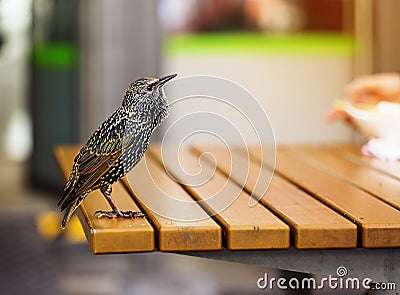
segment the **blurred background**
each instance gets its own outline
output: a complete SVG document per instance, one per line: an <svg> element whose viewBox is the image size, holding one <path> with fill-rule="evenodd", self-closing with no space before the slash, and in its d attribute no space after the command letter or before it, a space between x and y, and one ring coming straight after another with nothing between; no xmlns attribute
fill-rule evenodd
<svg viewBox="0 0 400 295"><path fill-rule="evenodd" d="M269 116L278 143L308 143L349 142L356 139L351 129L339 123L327 124L323 117L334 99L342 98L344 86L357 75L400 70L400 20L396 14L400 9L400 2L395 0L94 0L0 0L0 232L2 239L0 246L0 288L25 295L27 288L34 294L125 294L134 290L143 294L151 294L162 289L169 294L214 294L256 294L255 281L266 269L240 265L206 261L169 254L149 254L93 257L82 239L64 237L51 241L40 233L40 216L53 209L64 184L52 154L55 144L83 142L121 102L122 91L136 77L178 73L181 77L189 75L212 75L229 79L243 86L257 98ZM178 291L171 286L181 285Z"/></svg>

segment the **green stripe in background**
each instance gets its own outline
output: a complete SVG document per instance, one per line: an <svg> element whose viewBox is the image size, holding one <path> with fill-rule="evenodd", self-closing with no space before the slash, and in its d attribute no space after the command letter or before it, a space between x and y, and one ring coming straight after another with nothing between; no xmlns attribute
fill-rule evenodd
<svg viewBox="0 0 400 295"><path fill-rule="evenodd" d="M168 55L185 54L189 55L196 54L257 54L280 55L349 55L354 54L355 50L354 38L350 34L320 33L284 34L248 33L204 33L198 34L168 36L164 41L163 50Z"/></svg>
<svg viewBox="0 0 400 295"><path fill-rule="evenodd" d="M38 67L47 68L68 69L72 68L76 66L78 61L78 49L76 45L71 43L44 43L34 47L32 53L32 61L34 66Z"/></svg>

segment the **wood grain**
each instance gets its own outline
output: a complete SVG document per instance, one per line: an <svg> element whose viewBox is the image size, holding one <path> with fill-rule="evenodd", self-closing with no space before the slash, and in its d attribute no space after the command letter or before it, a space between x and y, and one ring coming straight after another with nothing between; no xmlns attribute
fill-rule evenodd
<svg viewBox="0 0 400 295"><path fill-rule="evenodd" d="M146 153L146 157L139 162L127 175L129 183L129 188L136 201L143 207L148 215L151 219L158 232L158 246L161 251L192 251L219 250L222 246L222 232L220 226L197 204L193 200L189 194L176 182L167 175L165 171L157 161Z"/></svg>
<svg viewBox="0 0 400 295"><path fill-rule="evenodd" d="M359 165L338 156L338 151L327 147L318 147L304 146L302 147L291 147L286 149L291 152L296 153L300 156L302 156L310 161L313 161L323 169L334 174L338 177L342 178L356 186L361 188L374 195L378 198L387 203L400 210L400 181L394 178L379 172L364 165Z"/></svg>
<svg viewBox="0 0 400 295"><path fill-rule="evenodd" d="M262 154L259 146L250 148L250 156L242 150L234 149L231 154L218 147L195 147L196 153L186 150L181 151L180 160L183 170L169 159L165 162L169 175L161 164L159 148L155 146L150 148L145 158L128 174L128 178L113 185L113 198L122 210L145 211L150 219L115 219L97 218L94 213L98 210L111 210L100 191L91 192L77 212L93 253L115 253L153 251L157 246L162 251L200 251L221 249L223 239L222 228L209 216L218 213L213 217L223 228L227 248L232 250L285 248L289 247L289 233L295 247L299 249L349 248L357 246L357 231L359 245L366 248L381 248L400 247L400 213L398 192L400 187L400 164L383 162L360 154L359 148L350 146L282 147L277 150L276 173L271 177L274 164L270 157L265 165L260 165L260 158L270 156L270 151L264 148ZM59 146L55 150L56 159L65 178L68 177L75 156L79 150L79 146ZM253 207L249 206L250 194L261 202ZM200 181L195 186L189 185L192 180ZM205 179L203 173L214 176ZM198 158L201 153L204 157L199 162ZM272 180L266 192L264 188ZM204 153L211 152L214 158ZM214 171L214 161L218 171ZM177 180L186 183L182 186ZM219 210L225 205L225 210Z"/></svg>
<svg viewBox="0 0 400 295"><path fill-rule="evenodd" d="M278 149L276 167L277 172L311 194L330 207L357 224L360 237L360 242L363 247L370 248L400 247L400 211L381 201L368 193L329 173L318 168L303 158L294 155L284 149Z"/></svg>
<svg viewBox="0 0 400 295"><path fill-rule="evenodd" d="M96 254L103 253L138 252L152 251L155 249L154 230L146 218L134 219L117 219L97 218L94 213L98 210L110 210L110 207L99 190L89 194L77 211L78 215L88 241L91 246L92 252ZM80 148L77 146L59 146L55 148L54 153L63 175L66 180L72 167L73 161ZM128 210L139 211L140 209L132 199L121 182L118 182L113 185L113 192L112 196L119 207L123 210Z"/></svg>
<svg viewBox="0 0 400 295"><path fill-rule="evenodd" d="M297 188L297 187L277 175L274 175L267 191L264 191L258 183L261 181L267 181L272 172L269 169L260 165L258 160L254 159L249 160L244 157L235 157L236 164L240 167L244 167L249 166L247 178L243 179L241 173L236 169L231 169L230 156L226 150L220 148L200 147L195 147L200 153L209 152L213 154L218 162L218 167L236 181L242 184L247 191L260 198L260 202L281 218L290 226L293 239L294 246L299 249L347 248L354 248L357 244L357 229L356 225L347 220L323 204ZM237 155L244 152L233 150L232 153Z"/></svg>
<svg viewBox="0 0 400 295"><path fill-rule="evenodd" d="M328 146L323 148L328 148L334 151L341 157L347 160L355 163L360 164L373 169L384 173L395 178L400 180L400 161L395 161L391 162L387 161L383 161L371 156L366 156L361 153L361 146L345 145L341 145L339 146L331 146L333 147Z"/></svg>
<svg viewBox="0 0 400 295"><path fill-rule="evenodd" d="M214 171L214 168L207 162L203 162L200 170L198 156L185 149L181 149L179 155L179 161L164 161L164 164L170 173L182 182L186 183L185 187L192 195L197 200L208 210L223 227L226 239L226 247L231 250L258 249L279 249L288 248L290 243L289 234L289 227L272 213L261 205L249 206L250 195L241 189L243 188L231 181L219 171ZM161 162L161 148L153 146L149 151ZM164 158L171 159L175 156L172 150L164 149L163 154ZM202 175L211 177L204 179L192 177L201 171Z"/></svg>

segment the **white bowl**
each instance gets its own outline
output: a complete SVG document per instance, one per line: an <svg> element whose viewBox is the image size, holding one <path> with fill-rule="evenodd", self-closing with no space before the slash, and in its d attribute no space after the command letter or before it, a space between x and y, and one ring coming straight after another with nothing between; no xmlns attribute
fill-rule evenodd
<svg viewBox="0 0 400 295"><path fill-rule="evenodd" d="M351 118L355 125L357 130L368 138L380 138L392 141L400 142L400 104L396 103L384 102L379 103L375 106L369 105L344 102L343 109Z"/></svg>

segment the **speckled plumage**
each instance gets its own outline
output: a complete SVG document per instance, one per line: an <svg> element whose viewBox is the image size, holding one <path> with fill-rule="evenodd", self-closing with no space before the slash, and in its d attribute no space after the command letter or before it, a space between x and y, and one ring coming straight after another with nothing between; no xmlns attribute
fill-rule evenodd
<svg viewBox="0 0 400 295"><path fill-rule="evenodd" d="M169 107L162 86L177 75L170 75L159 79L153 78L141 78L131 83L125 91L121 106L97 129L75 158L73 167L63 193L58 203L58 207L62 211L66 210L62 224L63 229L74 212L89 193L94 190L100 189L109 203L116 217L142 216L138 214L123 215L111 198L111 185L120 179L133 168L144 155L147 149L150 138L153 132L167 116Z"/></svg>

